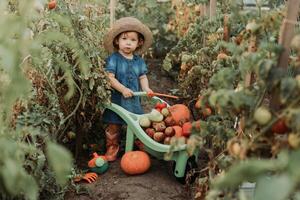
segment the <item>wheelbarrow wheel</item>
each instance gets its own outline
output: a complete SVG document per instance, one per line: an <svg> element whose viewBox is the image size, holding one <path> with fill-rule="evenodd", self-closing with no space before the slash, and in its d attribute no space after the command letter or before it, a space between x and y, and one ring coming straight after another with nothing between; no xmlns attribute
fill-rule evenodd
<svg viewBox="0 0 300 200"><path fill-rule="evenodd" d="M185 172L183 177L175 177L178 182L182 184L192 184L196 180L198 173L196 171L197 167L198 167L196 162L195 160L195 156L191 156L193 157L189 157L187 161ZM176 162L173 162L172 169L173 174L174 174L176 165Z"/></svg>

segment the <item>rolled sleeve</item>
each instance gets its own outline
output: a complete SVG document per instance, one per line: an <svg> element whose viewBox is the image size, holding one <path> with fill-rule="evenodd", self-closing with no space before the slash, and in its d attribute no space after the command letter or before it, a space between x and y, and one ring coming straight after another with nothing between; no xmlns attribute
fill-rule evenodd
<svg viewBox="0 0 300 200"><path fill-rule="evenodd" d="M141 68L139 76L140 78L142 75L146 75L148 73L148 69L146 64L142 59L141 64Z"/></svg>
<svg viewBox="0 0 300 200"><path fill-rule="evenodd" d="M114 74L116 74L116 59L113 57L111 56L106 59L105 71L110 72Z"/></svg>

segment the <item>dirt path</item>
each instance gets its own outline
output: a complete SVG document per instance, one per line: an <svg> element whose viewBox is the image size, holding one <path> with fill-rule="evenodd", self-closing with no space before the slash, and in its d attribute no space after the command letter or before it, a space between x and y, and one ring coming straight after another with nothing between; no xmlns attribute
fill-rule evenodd
<svg viewBox="0 0 300 200"><path fill-rule="evenodd" d="M95 200L137 200L181 200L186 199L185 194L184 186L180 184L176 181L174 177L171 173L169 169L169 163L163 161L159 161L155 159L151 159L152 165L149 171L144 174L135 176L129 176L123 173L120 167L120 159L110 164L109 170L98 178L97 182L90 184L86 184L86 186L90 192L90 195L85 194L83 195L71 195L66 199Z"/></svg>
<svg viewBox="0 0 300 200"><path fill-rule="evenodd" d="M95 183L85 185L90 192L90 194L76 195L73 193L67 195L65 199L92 200L99 200L103 199L108 200L143 200L141 199L150 200L184 200L189 199L186 195L187 193L184 186L176 181L171 169L171 163L169 162L158 160L154 158L151 159L151 167L149 171L144 174L136 176L128 176L121 171L120 164L120 157L118 160L110 164L109 170L105 174L101 175ZM167 76L162 73L159 61L153 60L148 61L149 68L149 72L148 76L151 88L155 91L168 93L170 89L176 88L176 83Z"/></svg>

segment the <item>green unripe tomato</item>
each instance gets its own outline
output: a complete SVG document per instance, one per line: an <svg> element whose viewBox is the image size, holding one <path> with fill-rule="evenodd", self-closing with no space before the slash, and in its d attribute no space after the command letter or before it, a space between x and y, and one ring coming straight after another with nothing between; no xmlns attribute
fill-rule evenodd
<svg viewBox="0 0 300 200"><path fill-rule="evenodd" d="M257 123L261 125L265 125L271 120L272 116L272 115L268 109L264 107L260 107L256 109L254 113L254 119Z"/></svg>

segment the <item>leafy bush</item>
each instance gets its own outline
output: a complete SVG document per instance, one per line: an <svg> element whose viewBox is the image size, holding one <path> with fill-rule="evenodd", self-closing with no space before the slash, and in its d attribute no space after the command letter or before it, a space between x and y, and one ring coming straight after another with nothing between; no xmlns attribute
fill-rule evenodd
<svg viewBox="0 0 300 200"><path fill-rule="evenodd" d="M0 141L1 145L0 172L1 198L13 198L39 199L63 198L65 188L63 188L71 171L73 159L70 153L56 142L66 141L66 132L70 130L74 131L78 134L82 134L82 130L90 130L92 122L98 122L101 115L101 103L109 102L110 92L103 67L105 54L101 46L104 31L108 23L108 18L104 9L92 3L88 4L83 4L76 0L71 1L59 2L56 8L49 11L44 1L35 0L25 1L3 0L0 4L1 17L0 21L1 27L9 27L0 31L1 50L0 57L0 72L1 80L0 89L0 125Z"/></svg>

